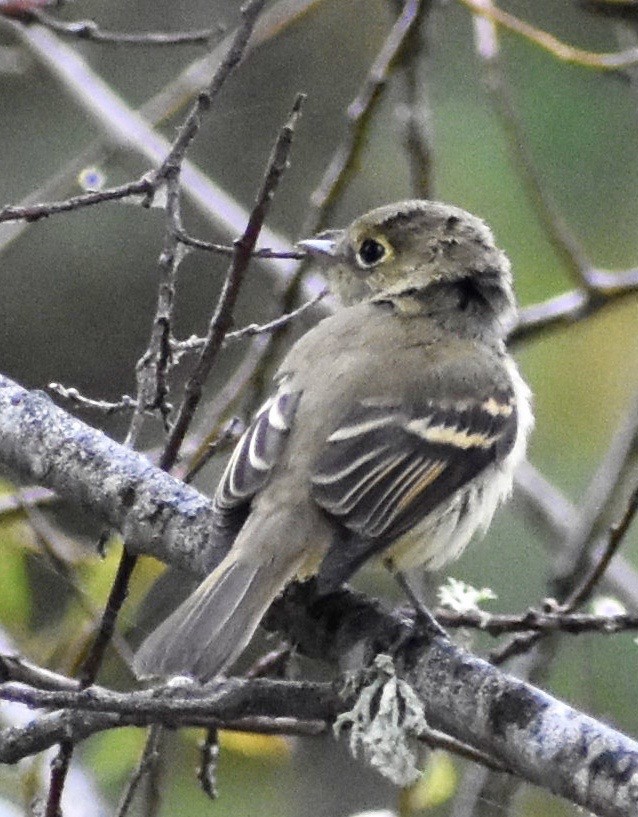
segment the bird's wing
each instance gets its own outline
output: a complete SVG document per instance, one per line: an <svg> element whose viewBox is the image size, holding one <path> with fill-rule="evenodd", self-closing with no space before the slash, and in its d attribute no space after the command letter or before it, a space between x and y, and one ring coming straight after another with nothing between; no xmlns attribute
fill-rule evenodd
<svg viewBox="0 0 638 817"><path fill-rule="evenodd" d="M236 446L216 491L213 501L215 512L215 524L219 533L226 533L233 538L244 523L249 511L251 500L266 484L281 453L292 425L300 394L281 388L260 409Z"/></svg>
<svg viewBox="0 0 638 817"><path fill-rule="evenodd" d="M502 390L486 399L442 400L423 400L414 406L394 405L377 400L360 401L330 435L312 476L312 496L320 506L360 539L388 544L406 532L491 463L502 459L512 448L516 436L517 418L513 392ZM371 544L370 553L377 549Z"/></svg>

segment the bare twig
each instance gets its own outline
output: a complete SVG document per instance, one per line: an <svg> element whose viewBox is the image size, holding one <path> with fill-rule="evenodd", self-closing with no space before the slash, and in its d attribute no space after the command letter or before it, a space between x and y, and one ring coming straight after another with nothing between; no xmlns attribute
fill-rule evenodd
<svg viewBox="0 0 638 817"><path fill-rule="evenodd" d="M615 526L607 530L595 555L593 545L597 543L599 531L608 518L610 505L627 477L628 465L633 459L638 446L638 394L631 402L625 419L617 430L604 458L591 481L578 514L572 509L567 509L565 514L567 524L563 531L560 550L555 554L553 575L550 592L562 603L553 602L550 611L559 614L570 613L587 599L604 575L635 512L635 493L629 498L620 522L620 536L615 533ZM528 651L542 636L537 632L526 635L520 635L491 654L494 661L498 661ZM615 583L635 610L638 606L638 597L635 586L635 571L629 567L622 571L622 579L617 574ZM554 515L559 511L557 504L565 510L565 506L545 484L537 493L537 499L546 505Z"/></svg>
<svg viewBox="0 0 638 817"><path fill-rule="evenodd" d="M134 409L137 405L137 401L129 395L123 395L119 401L113 402L102 400L97 400L89 398L83 395L75 388L66 387L59 383L51 382L48 386L49 390L78 407L94 410L101 412L108 415L123 411Z"/></svg>
<svg viewBox="0 0 638 817"><path fill-rule="evenodd" d="M567 44L545 31L497 7L491 3L487 4L482 0L457 0L474 13L485 17L493 21L502 27L526 39L552 54L556 58L562 61L586 67L604 70L614 70L638 64L638 48L630 48L620 52L612 53L596 53L584 50Z"/></svg>
<svg viewBox="0 0 638 817"><path fill-rule="evenodd" d="M187 484L191 482L199 472L208 462L212 457L236 443L243 430L244 426L237 418L233 417L221 431L219 435L208 443L206 450L187 471L184 476L184 482Z"/></svg>
<svg viewBox="0 0 638 817"><path fill-rule="evenodd" d="M134 445L141 428L145 410L158 409L166 422L170 408L166 402L171 354L170 344L177 272L183 255L177 235L182 231L181 218L180 174L187 150L199 129L204 112L209 109L212 101L241 59L264 0L250 0L242 10L243 21L236 33L225 57L215 72L209 85L198 97L160 167L150 174L154 190L165 183L167 196L166 213L166 226L163 246L159 261L160 280L157 305L149 346L136 367L138 389L135 408L125 443L130 446ZM93 682L112 634L119 611L127 593L128 584L137 561L137 555L130 552L125 546L97 637L83 670L83 680L87 685ZM48 801L46 817L56 817L64 781L59 785L57 781L61 774L54 765ZM59 752L60 769L68 768L73 748L65 740ZM177 452L172 457L165 448L162 466L170 469Z"/></svg>
<svg viewBox="0 0 638 817"><path fill-rule="evenodd" d="M223 28L218 26L199 30L176 32L144 32L140 33L118 32L103 29L95 22L91 20L62 21L41 10L30 10L23 18L23 23L36 22L50 29L60 35L103 44L142 46L206 45L210 44L210 40L223 34Z"/></svg>
<svg viewBox="0 0 638 817"><path fill-rule="evenodd" d="M224 338L225 343L259 335L272 333L284 327L297 318L304 314L322 300L328 293L327 288L291 312L282 315L264 324L253 323L232 332L227 332ZM207 338L193 337L181 342L175 341L173 345L175 353L182 353L188 351L196 351L202 349L206 343Z"/></svg>
<svg viewBox="0 0 638 817"><path fill-rule="evenodd" d="M587 290L577 289L529 306L522 308L515 323L511 328L508 337L509 343L516 343L536 336L548 330L570 325L576 322L592 316L606 306L638 292L638 268L633 268L625 271L613 272L597 269L590 272L589 279L590 285Z"/></svg>
<svg viewBox="0 0 638 817"><path fill-rule="evenodd" d="M597 586L601 578L618 549L638 509L638 486L632 493L622 518L610 529L607 545L597 562L593 565L588 574L584 576L582 581L568 596L562 606L565 610L570 611L577 608L589 599L593 591Z"/></svg>
<svg viewBox="0 0 638 817"><path fill-rule="evenodd" d="M141 196L141 203L146 206L150 205L155 191L155 186L149 178L143 177L140 179L115 187L102 190L89 192L68 198L64 200L42 204L32 204L24 206L6 206L0 209L0 222L19 220L34 222L52 215L69 212L109 201L116 201Z"/></svg>
<svg viewBox="0 0 638 817"><path fill-rule="evenodd" d="M232 324L233 311L242 281L277 185L286 168L294 132L305 96L299 95L296 99L289 119L279 135L269 161L265 177L242 237L235 242L235 254L227 275L213 316L209 325L206 342L185 388L183 400L179 408L161 461L162 467L170 467L177 457L178 452L201 396L204 383L222 346L225 335Z"/></svg>
<svg viewBox="0 0 638 817"><path fill-rule="evenodd" d="M638 629L638 614L618 613L611 615L566 612L555 606L545 610L531 609L520 615L500 614L491 614L483 611L456 613L445 610L435 610L435 616L442 625L449 628L468 628L481 630L495 637L509 633L530 632L549 634L560 632L575 635L591 633L618 634Z"/></svg>
<svg viewBox="0 0 638 817"><path fill-rule="evenodd" d="M27 27L5 21L31 51L60 82L101 129L109 153L115 146L133 150L152 167L161 165L172 147L150 124L171 115L207 83L236 36L235 32L203 59L198 61L163 92L155 97L138 113L129 107L91 68L74 49L61 42L53 33L39 26ZM184 195L207 220L230 239L242 232L249 212L189 161L182 163L181 180ZM263 17L265 23L257 26L259 42L266 42L320 0L298 0L293 9L285 0L274 5ZM272 276L288 278L296 271L296 263L275 263L264 257L260 263ZM79 164L72 162L67 177L73 180L81 168L104 160L104 149L100 148L97 154L91 149L86 151ZM270 247L287 251L292 249L290 242L266 227L262 232L265 243ZM302 284L308 298L322 287L322 281L314 289L315 279L309 275ZM53 188L58 190L59 182L57 178L52 181ZM16 229L9 231L9 240L16 235ZM147 178L144 183L152 191L153 186ZM26 208L28 214L33 203L30 199ZM83 196L85 206L96 194L90 194L88 202ZM124 193L115 188L117 195L121 198ZM37 217L40 212L36 207L33 214ZM101 196L107 195L107 191L100 191ZM68 209L65 203L61 210Z"/></svg>
<svg viewBox="0 0 638 817"><path fill-rule="evenodd" d="M214 713L203 712L201 715L182 717L177 709L169 718L159 717L152 712L133 714L121 714L110 712L77 712L67 709L39 717L36 725L32 723L25 727L12 727L0 730L0 763L15 763L23 758L42 752L66 738L76 744L90 736L99 732L127 726L150 726L159 720L174 728L181 726L189 726L207 728L214 726L240 731L307 736L325 733L327 724L324 719L302 720L297 717L272 717L268 715L255 715L230 719L221 718Z"/></svg>
<svg viewBox="0 0 638 817"><path fill-rule="evenodd" d="M40 27L27 27L13 22L12 29L32 52L78 101L81 106L98 124L102 131L102 139L94 143L26 199L25 206L60 197L59 191L69 189L82 169L89 165L101 164L117 147L133 150L151 166L159 165L170 149L169 143L153 128L177 112L207 83L233 39L234 32L202 58L195 61L136 112L124 103L76 51L60 41L53 33ZM248 214L240 204L190 162L186 160L182 166L181 181L185 196L209 222L229 238L234 238L244 227ZM246 51L247 55L285 30L322 0L278 0L259 17ZM288 277L295 272L295 264L273 264L265 257L261 265L267 272L278 277ZM6 225L0 236L0 249L27 228L26 221ZM292 250L289 241L265 227L261 234L269 245L285 251ZM302 285L308 298L321 288L321 283L313 290L314 278L309 275Z"/></svg>
<svg viewBox="0 0 638 817"><path fill-rule="evenodd" d="M251 35L257 19L264 5L265 0L249 0L242 8L242 22L234 35L232 43L205 90L200 91L189 113L181 126L168 154L157 172L160 176L165 174L167 168L181 164L192 141L198 132L205 112L210 108L212 101L231 74L243 58Z"/></svg>
<svg viewBox="0 0 638 817"><path fill-rule="evenodd" d="M595 271L593 265L558 211L538 173L528 145L527 135L514 109L500 56L497 27L491 19L477 16L475 20L475 33L476 51L482 61L485 83L508 140L509 149L518 167L525 186L548 236L559 253L576 284L588 291L591 287L590 275ZM485 9L493 8L492 0L481 0L480 5Z"/></svg>
<svg viewBox="0 0 638 817"><path fill-rule="evenodd" d="M260 364L269 346L269 336L256 335L250 344L246 353L238 366L203 410L199 422L199 430L191 431L185 440L181 450L183 459L187 461L186 473L198 467L198 463L202 457L206 458L210 444L218 438L222 424L251 383L255 370Z"/></svg>
<svg viewBox="0 0 638 817"><path fill-rule="evenodd" d="M189 683L179 687L169 685L141 691L118 692L95 686L85 690L42 690L17 682L0 683L0 699L22 703L32 708L73 713L91 713L116 716L120 726L160 723L174 728L180 726L218 726L222 728L238 728L249 731L257 718L264 719L265 731L280 731L275 722L280 719L313 722L331 720L346 704L340 700L333 683L255 678L249 679L233 678L208 686ZM51 733L51 724L45 722L40 737L13 729L0 730L0 762L11 763L36 751L42 751L42 740ZM241 726L244 719L251 727ZM98 720L99 729L104 728Z"/></svg>
<svg viewBox="0 0 638 817"><path fill-rule="evenodd" d="M39 689L78 690L79 686L78 680L44 669L17 655L8 655L0 654L0 682L17 681Z"/></svg>
<svg viewBox="0 0 638 817"><path fill-rule="evenodd" d="M173 316L178 272L183 256L176 234L181 224L181 200L179 186L179 167L175 166L165 177L167 199L163 247L158 260L158 273L159 281L156 308L148 347L136 365L137 392L133 414L125 441L127 445L134 446L141 429L146 411L158 410L167 425L170 409L167 400L169 391L168 376L172 360L171 342Z"/></svg>
<svg viewBox="0 0 638 817"><path fill-rule="evenodd" d="M145 746L138 763L137 767L129 779L120 800L116 813L116 817L126 817L131 806L136 792L140 784L151 772L158 762L160 751L160 747L163 731L160 725L154 724L149 730Z"/></svg>
<svg viewBox="0 0 638 817"><path fill-rule="evenodd" d="M80 689L85 689L94 683L106 650L112 638L118 614L125 598L129 580L137 560L137 556L125 550L119 564L117 574L109 593L109 597L103 612L97 635L82 666L78 681ZM51 765L51 774L45 812L45 817L59 817L61 800L74 749L73 741L65 738L61 742L56 756Z"/></svg>
<svg viewBox="0 0 638 817"><path fill-rule="evenodd" d="M419 740L428 746L433 749L441 749L452 753L460 757L471 761L477 763L486 768L495 771L508 773L511 769L503 762L498 760L487 753L480 751L469 745L453 738L443 732L429 727L418 736Z"/></svg>
<svg viewBox="0 0 638 817"><path fill-rule="evenodd" d="M627 407L626 414L613 436L607 450L585 492L578 517L567 533L560 552L556 557L553 572L551 594L561 600L567 598L591 571L592 565L587 562L592 543L600 533L604 532L605 548L601 550L600 558L609 545L608 531L610 520L618 512L613 503L626 486L638 454L638 390ZM624 506L626 495L621 500Z"/></svg>
<svg viewBox="0 0 638 817"><path fill-rule="evenodd" d="M124 445L134 446L141 429L144 413L149 410L158 409L166 417L170 409L165 399L168 393L167 377L170 360L169 342L177 272L181 259L175 225L180 226L179 166L170 168L162 177L156 175L154 184L165 183L167 192L166 225L163 249L159 259L160 285L158 289L158 302L149 346L136 368L138 388L137 399L133 401L134 411ZM113 634L119 613L128 591L129 582L137 563L137 554L132 553L124 546L115 579L112 585L96 637L81 670L81 686L85 688L94 682ZM57 761L53 764L46 817L57 817L63 786L56 783L63 770L65 776L72 757L73 747L67 740L60 744Z"/></svg>
<svg viewBox="0 0 638 817"><path fill-rule="evenodd" d="M22 487L15 493L0 495L0 517L13 514L29 507L56 503L60 500L53 491L37 486Z"/></svg>
<svg viewBox="0 0 638 817"><path fill-rule="evenodd" d="M197 774L201 787L204 792L211 800L215 800L218 796L217 789L217 767L219 756L219 750L218 729L212 728L207 731L205 739L201 747L201 762Z"/></svg>
<svg viewBox="0 0 638 817"><path fill-rule="evenodd" d="M516 475L516 497L522 502L524 510L531 516L540 532L544 542L550 553L554 555L562 548L562 544L578 523L579 514L575 506L531 464L526 462L519 466ZM623 605L633 610L638 610L638 572L628 560L618 553L601 580L607 590L620 600ZM604 548L604 536L597 536L587 554L587 564L591 566L597 561L598 555Z"/></svg>
<svg viewBox="0 0 638 817"><path fill-rule="evenodd" d="M231 257L235 251L234 247L207 241L193 237L182 231L179 235L179 240L187 246L197 249L214 253ZM287 251L280 251L270 248L261 248L253 251L252 257L258 259L277 259L302 260L308 257L308 253L297 250Z"/></svg>
<svg viewBox="0 0 638 817"><path fill-rule="evenodd" d="M335 152L319 185L311 195L312 212L305 222L303 229L304 234L315 232L324 222L332 205L343 186L361 148L362 136L388 77L393 63L398 59L415 24L419 19L421 4L420 0L405 0L402 11L393 26L380 51L373 62L361 88L346 110L347 135Z"/></svg>
<svg viewBox="0 0 638 817"><path fill-rule="evenodd" d="M72 741L65 737L60 742L58 751L51 763L51 770L49 786L44 815L47 817L60 817L61 813L60 805L66 780L70 766L74 745Z"/></svg>
<svg viewBox="0 0 638 817"><path fill-rule="evenodd" d="M562 604L551 604L551 611L557 614L559 619L561 615L570 613L587 599L600 579L627 531L638 509L638 489L636 487L619 522L610 528L607 545L600 557L598 563L594 565L586 577ZM527 651L541 639L542 632L538 631L517 636L499 649L492 651L490 658L495 664L499 664L512 657ZM633 617L627 617L627 621L631 624Z"/></svg>
<svg viewBox="0 0 638 817"><path fill-rule="evenodd" d="M406 44L401 53L397 66L403 79L405 103L398 108L397 115L403 131L403 139L410 172L412 194L417 198L434 198L433 159L432 150L433 136L431 132L430 113L426 97L428 84L422 79L421 62L426 53L426 43L422 25L433 5L431 0L421 0L418 16L406 40ZM395 0L395 5L399 5L399 0Z"/></svg>
<svg viewBox="0 0 638 817"><path fill-rule="evenodd" d="M164 244L160 259L160 284L158 288L158 300L150 344L137 366L138 392L136 408L127 437L127 443L132 444L139 432L144 410L159 408L166 423L169 411L166 401L168 390L167 376L171 361L172 314L174 302L177 271L183 255L180 249L179 235L183 232L181 221L181 199L179 185L181 170L188 148L199 130L204 115L230 75L241 61L264 0L250 0L242 10L242 23L237 30L228 51L215 72L206 89L200 93L180 129L168 153L159 168L151 174L156 185L165 182L167 188L166 227ZM165 450L162 462L165 468L170 468L176 459L177 449L173 448L172 453ZM169 440L167 448L172 448Z"/></svg>

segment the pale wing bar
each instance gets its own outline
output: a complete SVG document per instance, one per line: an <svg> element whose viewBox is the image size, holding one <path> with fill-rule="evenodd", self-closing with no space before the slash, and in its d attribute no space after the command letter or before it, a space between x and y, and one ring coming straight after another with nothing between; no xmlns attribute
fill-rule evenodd
<svg viewBox="0 0 638 817"><path fill-rule="evenodd" d="M214 497L216 524L221 528L229 526L236 529L239 523L243 524L250 502L257 492L265 486L280 456L292 425L301 393L281 391L269 399L260 409L238 443L225 470Z"/></svg>
<svg viewBox="0 0 638 817"><path fill-rule="evenodd" d="M515 441L517 421L512 393L505 392L482 401L428 401L413 410L371 403L359 404L329 437L312 479L312 494L315 501L329 513L338 518L347 529L367 540L382 540L389 543L407 531L422 518L490 464L506 456Z"/></svg>

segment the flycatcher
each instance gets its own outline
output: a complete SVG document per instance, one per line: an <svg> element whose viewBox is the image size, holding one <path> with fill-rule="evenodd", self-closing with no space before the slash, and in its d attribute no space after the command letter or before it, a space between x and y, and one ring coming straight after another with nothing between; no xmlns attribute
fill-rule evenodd
<svg viewBox="0 0 638 817"><path fill-rule="evenodd" d="M529 390L506 350L503 337L516 308L509 263L482 220L456 207L432 201L412 200L378 208L356 219L347 229L326 232L299 245L324 262L332 289L344 306L304 335L291 349L275 375L275 389L237 445L214 496L215 519L211 537L230 547L225 558L184 603L142 644L134 663L139 676L187 674L204 681L227 669L242 652L273 600L292 580L318 574L320 587L328 590L347 580L362 563L376 556L399 570L420 565L432 570L459 556L476 530L486 530L499 503L510 493L515 466L523 458L532 421Z"/></svg>

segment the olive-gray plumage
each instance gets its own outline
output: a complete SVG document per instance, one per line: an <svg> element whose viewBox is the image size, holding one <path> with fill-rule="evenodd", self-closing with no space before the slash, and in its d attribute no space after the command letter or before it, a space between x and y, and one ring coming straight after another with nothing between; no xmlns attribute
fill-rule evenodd
<svg viewBox="0 0 638 817"><path fill-rule="evenodd" d="M487 526L497 505L510 491L515 464L522 458L532 421L528 390L502 342L514 305L509 264L483 221L457 208L430 201L405 201L369 212L343 231L332 231L300 244L324 260L333 292L347 305L303 336L288 353L276 376L276 388L237 446L215 495L215 535L234 542L224 561L147 640L136 655L136 669L140 675L190 674L204 680L227 668L241 653L274 598L294 578L317 574L325 590L345 580L366 560L378 554L400 568L421 564L433 569L458 556L476 530Z"/></svg>

